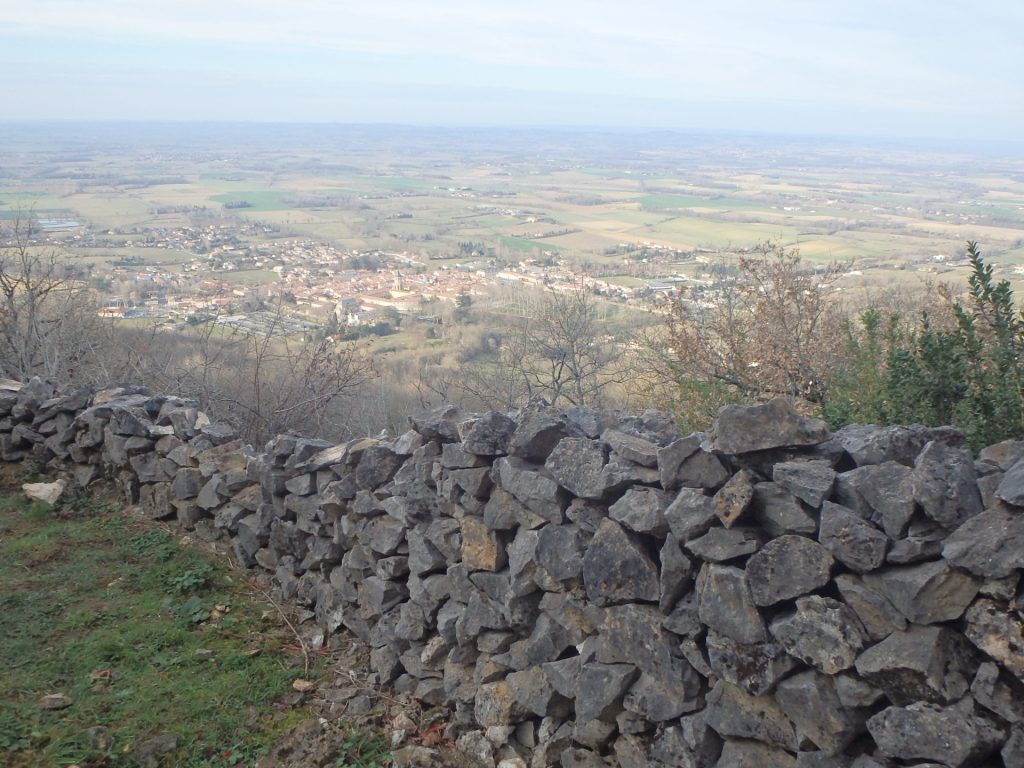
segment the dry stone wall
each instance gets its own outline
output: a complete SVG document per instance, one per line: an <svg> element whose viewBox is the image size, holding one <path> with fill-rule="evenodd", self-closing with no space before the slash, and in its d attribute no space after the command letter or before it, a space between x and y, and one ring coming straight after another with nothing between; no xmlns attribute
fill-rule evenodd
<svg viewBox="0 0 1024 768"><path fill-rule="evenodd" d="M240 562L270 572L282 597L306 607L325 634L347 629L367 644L377 682L451 710L461 747L478 756L510 765L739 767L1024 766L1024 442L1003 442L970 456L954 428L847 427L831 435L822 422L802 417L784 401L724 409L710 433L681 436L661 413L634 417L534 403L512 414L472 414L449 406L412 419L411 430L393 440L364 439L340 445L285 434L257 453L187 402L130 389L64 392L35 379L16 391L0 392L0 457L6 461L45 460L84 487L102 476L117 481L128 501L155 517L229 537Z"/></svg>

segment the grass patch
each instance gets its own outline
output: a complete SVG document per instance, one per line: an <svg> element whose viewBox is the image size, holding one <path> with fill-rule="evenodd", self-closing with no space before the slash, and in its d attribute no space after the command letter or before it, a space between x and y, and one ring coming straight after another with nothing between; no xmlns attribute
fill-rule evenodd
<svg viewBox="0 0 1024 768"><path fill-rule="evenodd" d="M59 518L47 508L4 495L0 500L0 633L0 764L13 767L77 765L87 768L114 768L137 765L132 753L137 744L162 734L178 736L179 748L161 758L161 765L182 767L251 765L279 735L310 715L303 709L278 706L295 679L303 675L303 658L287 648L293 636L265 616L269 606L218 560L183 545L163 530L144 527L119 513L82 500L65 507ZM66 709L46 710L39 705L43 696L61 693L73 701Z"/></svg>
<svg viewBox="0 0 1024 768"><path fill-rule="evenodd" d="M498 238L501 244L512 250L524 252L536 250L541 251L560 251L561 247L542 240L536 240L512 236L502 235Z"/></svg>

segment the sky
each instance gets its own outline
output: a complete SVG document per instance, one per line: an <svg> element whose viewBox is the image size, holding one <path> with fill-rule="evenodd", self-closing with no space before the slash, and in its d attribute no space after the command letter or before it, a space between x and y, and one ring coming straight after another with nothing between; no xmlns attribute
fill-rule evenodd
<svg viewBox="0 0 1024 768"><path fill-rule="evenodd" d="M674 0L472 0L0 0L0 120L143 120L383 123L422 125L584 126L985 141L1021 141L1024 131L1024 4L1018 0Z"/></svg>

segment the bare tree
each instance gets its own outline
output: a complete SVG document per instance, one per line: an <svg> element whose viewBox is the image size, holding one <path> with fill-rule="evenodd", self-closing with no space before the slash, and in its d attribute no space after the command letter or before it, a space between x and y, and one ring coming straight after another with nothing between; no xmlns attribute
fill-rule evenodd
<svg viewBox="0 0 1024 768"><path fill-rule="evenodd" d="M68 381L75 380L82 364L89 358L95 347L96 339L94 328L97 322L94 303L87 282L66 263L56 249L32 243L30 219L17 218L10 230L0 234L0 363L6 375L21 379L37 375Z"/></svg>
<svg viewBox="0 0 1024 768"><path fill-rule="evenodd" d="M363 414L353 412L355 403L377 372L363 342L333 342L329 337L317 336L303 338L284 333L282 307L278 307L261 331L232 328L209 321L184 332L166 333L156 329L124 331L116 335L118 364L106 368L111 380L125 380L142 383L158 392L196 399L212 417L233 423L243 438L258 445L278 433L290 431L331 438L347 436L363 425Z"/></svg>
<svg viewBox="0 0 1024 768"><path fill-rule="evenodd" d="M568 286L548 286L539 300L522 301L518 310L519 316L502 338L496 355L468 367L462 387L471 394L498 407L508 408L533 396L544 396L551 404L599 405L606 399L612 386L626 381L627 372L623 363L623 347L607 330L600 320L598 300L580 278Z"/></svg>
<svg viewBox="0 0 1024 768"><path fill-rule="evenodd" d="M676 410L691 408L710 418L722 403L782 395L812 404L822 403L831 372L843 352L845 315L833 288L846 267L834 263L815 268L801 261L798 251L770 242L760 245L756 255L740 258L735 274L721 278L712 285L694 289L662 306L664 323L648 342L649 357L660 376L675 389Z"/></svg>

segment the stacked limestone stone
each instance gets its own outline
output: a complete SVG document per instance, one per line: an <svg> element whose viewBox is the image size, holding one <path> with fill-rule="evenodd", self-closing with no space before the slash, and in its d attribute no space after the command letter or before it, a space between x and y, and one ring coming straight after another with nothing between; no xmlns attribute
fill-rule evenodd
<svg viewBox="0 0 1024 768"><path fill-rule="evenodd" d="M535 404L513 414L470 414L449 406L413 420L411 431L392 441L362 440L340 446L293 436L279 436L256 455L186 402L135 391L59 393L36 379L18 392L0 393L0 457L52 459L84 485L101 475L118 480L128 499L158 516L225 533L243 563L271 571L283 597L307 607L325 633L347 628L368 644L377 681L452 710L463 748L489 761L519 757L532 766L949 766L1024 766L1024 442L993 445L975 459L959 447L964 437L954 429L849 427L831 435L821 422L802 417L783 401L723 411L712 432L681 437L659 413L637 418Z"/></svg>

